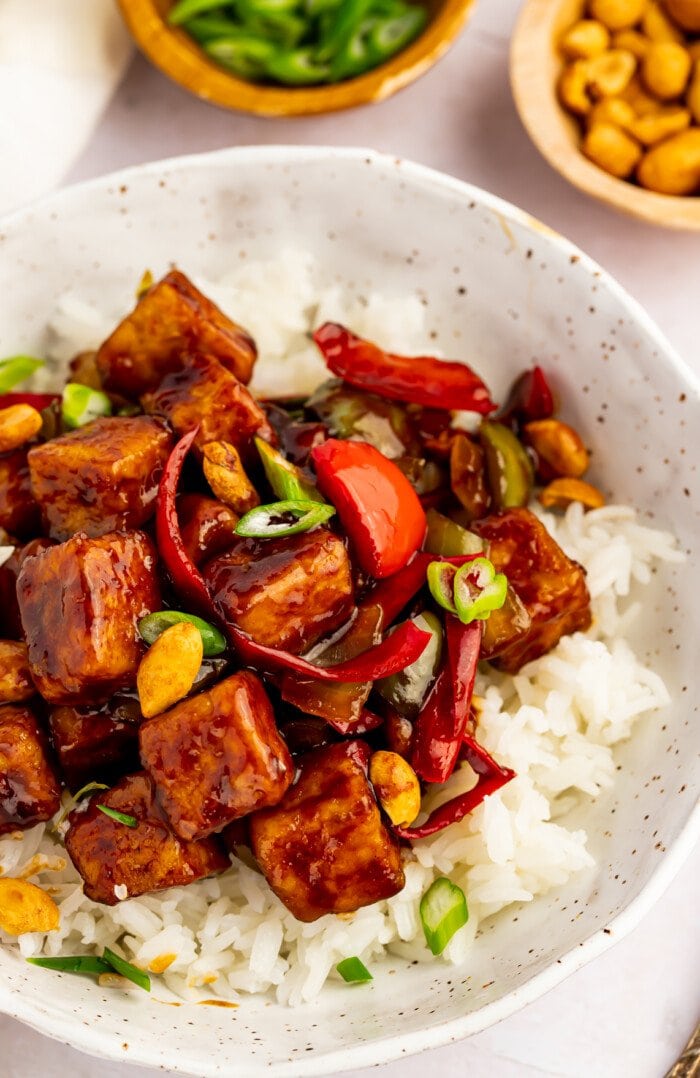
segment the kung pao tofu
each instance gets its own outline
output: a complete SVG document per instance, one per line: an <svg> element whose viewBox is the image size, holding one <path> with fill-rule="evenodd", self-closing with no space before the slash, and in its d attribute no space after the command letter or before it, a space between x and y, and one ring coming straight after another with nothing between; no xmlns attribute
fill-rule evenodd
<svg viewBox="0 0 700 1078"><path fill-rule="evenodd" d="M534 492L547 507L599 506L602 496L583 479L589 456L575 430L555 417L551 391L539 366L522 375L499 410L481 379L464 363L394 355L338 325L325 324L313 336L333 378L306 400L256 400L247 387L256 357L255 342L176 270L142 291L135 307L96 352L76 356L63 394L5 393L0 402L0 704L0 834L52 819L71 793L64 841L90 899L107 904L234 869L230 854L245 845L281 902L301 921L352 911L400 892L412 842L454 824L514 776L482 747L472 687L480 660L513 672L592 620L584 570L564 554L532 509ZM462 763L474 769L475 783L426 815L421 803L427 784L445 783ZM476 433L457 424L466 410L479 421Z"/></svg>

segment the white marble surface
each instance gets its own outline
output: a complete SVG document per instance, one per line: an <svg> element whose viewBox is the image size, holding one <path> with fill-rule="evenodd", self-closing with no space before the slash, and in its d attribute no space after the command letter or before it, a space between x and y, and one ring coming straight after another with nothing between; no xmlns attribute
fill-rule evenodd
<svg viewBox="0 0 700 1078"><path fill-rule="evenodd" d="M686 359L699 372L697 296L700 292L700 236L669 233L622 217L575 192L542 161L521 128L511 100L507 78L507 48L518 0L480 0L480 8L456 48L420 82L382 105L333 116L291 121L260 120L221 111L196 101L167 82L141 59L136 59L70 180L80 180L127 165L176 154L253 143L312 143L365 145L418 160L476 183L520 205L573 239L611 271L647 308ZM509 1019L467 1041L372 1071L353 1072L354 1078L380 1073L385 1078L417 1078L429 1069L438 1074L464 1073L473 1078L513 1078L557 1075L569 1078L660 1078L678 1054L700 1015L699 847L664 896L631 936L546 996ZM149 1072L124 1065L107 1065L49 1041L9 1020L0 1017L0 1075L7 1078L145 1078Z"/></svg>

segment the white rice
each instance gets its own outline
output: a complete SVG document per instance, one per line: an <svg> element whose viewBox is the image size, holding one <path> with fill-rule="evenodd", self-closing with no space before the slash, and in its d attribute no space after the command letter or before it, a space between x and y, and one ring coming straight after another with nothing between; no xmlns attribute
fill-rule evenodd
<svg viewBox="0 0 700 1078"><path fill-rule="evenodd" d="M683 560L670 534L642 526L631 508L612 506L586 513L575 504L561 517L538 511L567 553L586 566L595 622L589 633L564 637L556 648L512 677L484 668L475 687L485 701L478 734L487 749L518 776L461 822L416 845L407 856L405 889L392 899L343 917L328 915L309 925L294 919L255 870L237 861L222 877L105 907L85 899L79 877L61 847L44 826L0 840L0 874L30 878L50 889L61 909L61 926L57 932L0 938L26 956L80 952L110 946L142 967L160 972L167 987L183 999L201 999L215 994L235 1001L244 993L273 991L279 1001L295 1005L315 998L340 959L355 954L370 966L385 952L411 960L436 961L425 946L418 910L419 900L435 877L445 874L466 891L470 920L452 939L443 956L447 962L464 962L482 920L516 902L528 902L594 864L584 831L566 827L566 813L584 797L593 798L615 781L614 746L632 734L635 720L668 704L669 694L659 676L638 661L623 636L641 609L639 596L657 562ZM311 256L286 250L274 263L247 264L217 283L196 280L200 287L255 336L261 352L252 387L260 394L310 392L327 374L309 339L309 329L326 319L339 320L399 351L420 351L430 346L418 298L387 299L375 294L349 303L339 287L323 288ZM65 295L52 322L52 357L58 366L83 349L95 347L110 330L119 312L100 313L75 296ZM473 771L464 763L445 786L430 789L425 806L431 808L475 783ZM57 379L55 366L45 381Z"/></svg>

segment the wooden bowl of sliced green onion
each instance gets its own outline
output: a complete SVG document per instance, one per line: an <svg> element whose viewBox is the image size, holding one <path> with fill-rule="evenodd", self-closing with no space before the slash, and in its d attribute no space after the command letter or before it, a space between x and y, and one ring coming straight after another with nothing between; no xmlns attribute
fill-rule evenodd
<svg viewBox="0 0 700 1078"><path fill-rule="evenodd" d="M222 107L271 116L290 116L323 113L383 100L420 76L451 46L467 19L475 0L118 0L125 20L140 49L163 73L199 97Z"/></svg>

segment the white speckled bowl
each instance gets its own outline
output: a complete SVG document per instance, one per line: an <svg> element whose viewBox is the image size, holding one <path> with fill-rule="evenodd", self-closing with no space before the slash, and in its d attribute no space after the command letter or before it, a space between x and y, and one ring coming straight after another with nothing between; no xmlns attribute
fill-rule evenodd
<svg viewBox="0 0 700 1078"><path fill-rule="evenodd" d="M691 555L686 565L659 576L633 642L666 678L674 698L666 714L645 723L617 756L620 768L613 792L581 810L577 822L588 829L599 867L577 877L567 888L487 923L464 969L438 963L412 968L391 960L362 991L333 985L316 1005L285 1011L267 999L251 1000L236 1010L197 1006L171 1007L141 994L122 996L82 979L30 968L10 951L0 954L0 1008L47 1034L98 1055L208 1076L318 1074L381 1062L464 1037L504 1017L541 994L630 930L665 887L700 832L696 719L698 688L697 636L700 563L697 554L699 487L696 465L700 407L699 386L643 311L606 274L570 244L523 213L483 192L417 166L361 151L286 147L239 150L151 165L67 190L0 223L0 354L41 350L45 324L60 293L71 287L99 306L125 307L146 265L158 274L173 260L184 269L215 278L240 257L267 257L293 241L315 252L329 277L353 292L417 293L424 297L437 344L448 354L472 360L500 396L513 374L536 358L551 371L571 417L595 452L597 479L616 499L633 502L658 523L675 531Z"/></svg>

